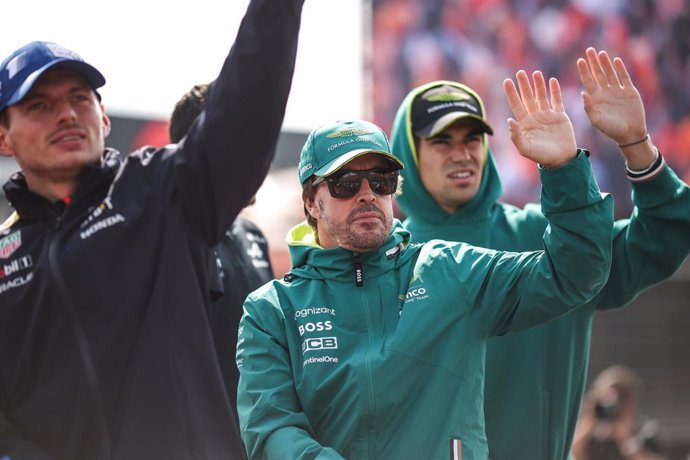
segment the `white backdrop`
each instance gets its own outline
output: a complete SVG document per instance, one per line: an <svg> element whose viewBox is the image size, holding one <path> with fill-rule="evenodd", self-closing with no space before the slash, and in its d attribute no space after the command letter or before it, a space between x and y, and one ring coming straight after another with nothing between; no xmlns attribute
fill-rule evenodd
<svg viewBox="0 0 690 460"><path fill-rule="evenodd" d="M108 82L102 92L107 111L112 115L166 119L179 96L196 83L208 81L215 77L233 40L249 0L208 0L153 2L142 0L122 0L105 2L101 0L34 0L29 2L2 0L3 25L0 29L0 61L19 47L33 40L53 41L73 50L104 73ZM305 0L297 67L287 110L284 129L308 131L319 125L339 118L363 116L362 0Z"/></svg>

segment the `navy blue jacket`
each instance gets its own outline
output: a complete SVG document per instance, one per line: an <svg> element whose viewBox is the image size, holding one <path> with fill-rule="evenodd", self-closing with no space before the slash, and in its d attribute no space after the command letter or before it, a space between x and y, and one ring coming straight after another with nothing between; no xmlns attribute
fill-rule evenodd
<svg viewBox="0 0 690 460"><path fill-rule="evenodd" d="M21 173L14 175L4 189L19 218L0 233L0 458L23 459L212 459L239 458L244 455L219 368L209 322L210 248L217 243L263 180L273 156L292 79L303 0L251 0L234 45L208 95L205 110L181 144L163 149L145 148L120 160L108 152L100 163L84 168L70 203L52 203L29 191Z"/></svg>
<svg viewBox="0 0 690 460"><path fill-rule="evenodd" d="M221 297L214 300L211 306L211 321L215 345L223 378L233 412L237 418L236 402L239 373L235 359L239 323L243 313L243 303L248 294L273 279L273 271L270 263L267 239L256 225L242 216L238 216L215 249L221 284Z"/></svg>

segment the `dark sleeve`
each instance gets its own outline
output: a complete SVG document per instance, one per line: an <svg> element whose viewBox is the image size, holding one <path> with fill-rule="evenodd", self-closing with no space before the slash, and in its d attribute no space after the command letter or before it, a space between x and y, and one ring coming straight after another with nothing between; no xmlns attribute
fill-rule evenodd
<svg viewBox="0 0 690 460"><path fill-rule="evenodd" d="M273 157L283 119L294 70L301 11L303 0L252 0L242 21L235 41L218 76L209 89L204 110L175 154L177 188L180 200L194 230L199 232L210 245L216 243L259 187L267 172Z"/></svg>
<svg viewBox="0 0 690 460"><path fill-rule="evenodd" d="M19 432L4 415L0 413L0 460L22 460L26 459L35 460L51 460L52 458L36 445Z"/></svg>

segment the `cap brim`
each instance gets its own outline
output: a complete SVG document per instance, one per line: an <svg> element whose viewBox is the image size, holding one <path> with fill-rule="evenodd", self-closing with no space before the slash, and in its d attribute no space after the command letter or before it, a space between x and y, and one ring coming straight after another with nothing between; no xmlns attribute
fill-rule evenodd
<svg viewBox="0 0 690 460"><path fill-rule="evenodd" d="M20 102L26 96L36 82L44 72L57 66L68 68L73 70L81 75L89 84L95 90L101 87L105 84L105 78L96 68L82 61L78 61L66 59L56 59L31 73L24 81L11 97L7 100L6 107Z"/></svg>
<svg viewBox="0 0 690 460"><path fill-rule="evenodd" d="M434 122L415 131L415 135L419 137L426 138L432 137L437 135L454 123L462 119L467 119L467 118L475 120L480 124L485 132L493 136L493 129L482 118L467 112L450 112L441 117Z"/></svg>
<svg viewBox="0 0 690 460"><path fill-rule="evenodd" d="M366 154L376 154L384 156L388 160L389 160L396 169L402 169L404 166L400 160L390 153L378 150L364 149L357 149L348 152L338 157L325 165L321 168L314 172L314 175L319 176L328 176L336 172L353 160Z"/></svg>

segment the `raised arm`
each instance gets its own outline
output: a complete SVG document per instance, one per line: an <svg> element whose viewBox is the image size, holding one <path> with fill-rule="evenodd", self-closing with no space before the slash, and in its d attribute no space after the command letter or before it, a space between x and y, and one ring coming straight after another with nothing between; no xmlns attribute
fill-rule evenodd
<svg viewBox="0 0 690 460"><path fill-rule="evenodd" d="M260 186L272 161L281 127L294 69L303 0L251 0L239 29L237 37L219 75L209 90L204 111L181 146L177 161L181 166L177 181L186 211L194 225L199 225L207 239L217 241Z"/></svg>
<svg viewBox="0 0 690 460"><path fill-rule="evenodd" d="M629 219L617 221L614 228L612 269L607 284L596 299L596 308L602 309L619 307L630 301L644 289L669 277L679 267L690 251L690 187L679 179L665 163L648 135L644 107L639 93L635 87L621 58L611 59L606 51L597 51L591 47L586 50L586 58L578 59L577 66L583 89L582 93L585 110L593 126L618 145L628 168L627 174L632 182L634 210Z"/></svg>
<svg viewBox="0 0 690 460"><path fill-rule="evenodd" d="M482 306L478 311L490 334L498 334L533 326L554 318L591 300L605 284L609 272L611 257L611 233L613 222L612 197L600 193L585 151L577 149L571 123L564 109L558 80L549 79L550 99L542 72L534 72L532 83L524 71L516 73L519 92L512 80L505 80L504 87L514 118L509 119L511 138L521 154L539 163L542 183L541 209L549 222L543 236L544 250L531 253L507 253L480 257L479 261L491 261L492 269L487 278L464 284L482 286L481 290L473 294L472 302ZM470 276L483 276L481 270L473 270Z"/></svg>
<svg viewBox="0 0 690 460"><path fill-rule="evenodd" d="M579 76L584 88L582 94L585 110L593 126L616 143L620 148L630 170L641 170L651 165L656 157L656 152L648 135L643 104L639 93L633 84L622 60L616 57L612 62L606 50L598 53L591 47L586 50L587 60L581 58L577 60Z"/></svg>
<svg viewBox="0 0 690 460"><path fill-rule="evenodd" d="M508 125L511 139L521 155L526 157L548 169L552 169L562 165L575 158L577 151L574 132L572 125L564 109L560 85L555 78L549 79L550 101L547 94L546 86L543 74L539 71L533 72L534 90L525 71L521 70L516 73L520 94L511 78L504 80L504 90L514 118L508 118Z"/></svg>

